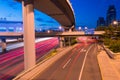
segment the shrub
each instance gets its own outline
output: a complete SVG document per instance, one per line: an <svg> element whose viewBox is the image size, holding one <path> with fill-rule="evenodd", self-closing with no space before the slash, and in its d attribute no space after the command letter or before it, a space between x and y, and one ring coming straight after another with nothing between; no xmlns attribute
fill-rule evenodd
<svg viewBox="0 0 120 80"><path fill-rule="evenodd" d="M120 40L112 40L112 41L109 47L113 52L120 52Z"/></svg>
<svg viewBox="0 0 120 80"><path fill-rule="evenodd" d="M77 43L76 39L74 39L71 41L71 45L73 45Z"/></svg>
<svg viewBox="0 0 120 80"><path fill-rule="evenodd" d="M110 45L111 41L111 39L107 38L104 39L104 44L108 46Z"/></svg>

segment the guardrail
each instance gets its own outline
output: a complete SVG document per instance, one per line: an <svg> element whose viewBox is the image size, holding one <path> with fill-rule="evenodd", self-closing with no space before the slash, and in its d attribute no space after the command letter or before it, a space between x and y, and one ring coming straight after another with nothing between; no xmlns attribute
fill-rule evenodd
<svg viewBox="0 0 120 80"><path fill-rule="evenodd" d="M120 58L120 53L115 53L111 51L111 50L106 47L104 46L106 45L102 45L103 49L105 50L109 57L113 59L117 59Z"/></svg>

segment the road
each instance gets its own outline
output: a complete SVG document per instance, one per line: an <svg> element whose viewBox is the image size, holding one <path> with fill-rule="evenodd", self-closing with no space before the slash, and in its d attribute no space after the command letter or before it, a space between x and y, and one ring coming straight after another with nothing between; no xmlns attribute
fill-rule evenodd
<svg viewBox="0 0 120 80"><path fill-rule="evenodd" d="M12 80L12 78L13 78L22 71L24 70L24 52L23 47L19 48L18 48L10 51L4 54L0 55L0 80ZM54 38L40 42L36 43L36 47L35 45L36 49L36 58L37 60L48 52L52 49L56 47L58 44L58 40L57 38Z"/></svg>
<svg viewBox="0 0 120 80"><path fill-rule="evenodd" d="M17 42L17 39L9 39L5 41L8 43L6 48L7 50L8 51L14 49L19 48L24 46L24 43L22 42ZM47 40L52 38L53 37L48 37L46 38L37 38L35 41L35 43L37 43L41 41ZM1 40L0 43L0 54L2 51L1 44ZM12 43L11 44L11 42L12 42ZM14 42L15 42L15 43L14 44Z"/></svg>
<svg viewBox="0 0 120 80"><path fill-rule="evenodd" d="M94 43L79 43L75 48L70 51L64 56L58 60L44 71L34 78L34 80L102 80L101 77L101 76L98 64L97 57L97 45Z"/></svg>

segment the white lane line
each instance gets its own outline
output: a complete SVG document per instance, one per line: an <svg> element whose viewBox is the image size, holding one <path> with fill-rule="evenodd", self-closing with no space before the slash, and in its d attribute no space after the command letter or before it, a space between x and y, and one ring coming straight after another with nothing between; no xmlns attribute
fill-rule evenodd
<svg viewBox="0 0 120 80"><path fill-rule="evenodd" d="M85 52L87 51L83 48L80 52Z"/></svg>
<svg viewBox="0 0 120 80"><path fill-rule="evenodd" d="M62 68L64 69L68 64L69 62L70 64L71 59L71 57Z"/></svg>
<svg viewBox="0 0 120 80"><path fill-rule="evenodd" d="M79 77L79 80L81 80L82 75L85 64L87 56L88 53L92 46L90 46L85 55L85 57L83 63L81 70Z"/></svg>

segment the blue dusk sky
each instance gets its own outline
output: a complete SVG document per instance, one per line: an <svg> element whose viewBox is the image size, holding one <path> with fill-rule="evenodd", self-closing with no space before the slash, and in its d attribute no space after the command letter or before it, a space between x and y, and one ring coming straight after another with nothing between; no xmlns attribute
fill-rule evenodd
<svg viewBox="0 0 120 80"><path fill-rule="evenodd" d="M72 4L74 11L75 18L76 24L74 25L79 26L85 27L86 25L89 28L95 28L96 26L96 22L98 18L98 17L102 17L106 18L106 13L109 5L115 5L117 13L117 19L119 19L120 21L120 0L70 0ZM7 20L16 21L22 21L22 7L20 3L16 2L13 0L0 0L0 19L1 17L3 18L7 18ZM36 10L35 11L35 26L37 29L42 28L57 28L61 25L59 23L50 17L41 12L40 12Z"/></svg>
<svg viewBox="0 0 120 80"><path fill-rule="evenodd" d="M117 19L119 19L120 21L120 0L70 0L73 6L75 12L76 22L76 26L88 26L90 28L95 28L97 23L96 24L98 17L104 17L106 20L106 16L107 10L109 5L114 5L116 9L117 15Z"/></svg>

